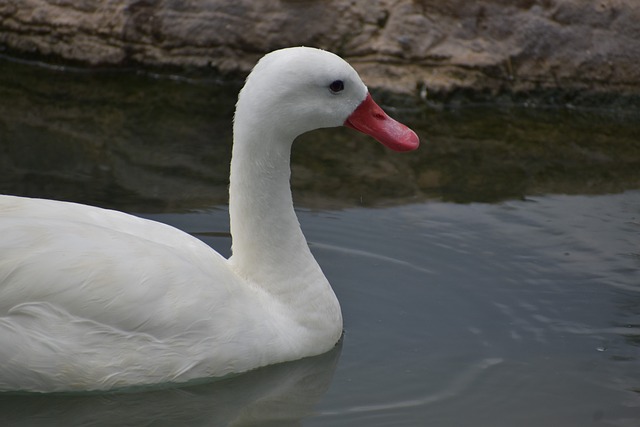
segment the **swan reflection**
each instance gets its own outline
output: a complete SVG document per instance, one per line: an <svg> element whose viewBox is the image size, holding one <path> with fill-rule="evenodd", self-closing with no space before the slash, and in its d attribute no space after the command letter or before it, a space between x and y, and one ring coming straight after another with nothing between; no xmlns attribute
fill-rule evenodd
<svg viewBox="0 0 640 427"><path fill-rule="evenodd" d="M163 425L216 426L223 425L246 426L259 426L267 424L286 426L299 425L301 420L313 414L314 407L323 396L330 385L341 351L341 342L332 351L319 356L267 367L241 375L212 382L171 388L88 394L0 394L0 425L5 427L22 426L118 426Z"/></svg>

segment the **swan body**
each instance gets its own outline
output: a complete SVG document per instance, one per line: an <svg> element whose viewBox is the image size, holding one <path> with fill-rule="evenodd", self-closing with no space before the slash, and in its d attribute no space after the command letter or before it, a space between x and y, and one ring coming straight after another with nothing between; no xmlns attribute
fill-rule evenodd
<svg viewBox="0 0 640 427"><path fill-rule="evenodd" d="M310 48L288 48L267 54L254 68L240 94L236 109L230 181L230 218L233 256L226 259L196 238L170 226L115 211L66 202L0 195L0 389L44 392L109 389L221 376L327 352L341 338L342 318L337 298L309 249L294 213L289 183L291 143L298 135L317 128L345 125L369 134L397 151L416 149L419 138L410 130L387 116L373 101L355 71L343 60L328 52Z"/></svg>

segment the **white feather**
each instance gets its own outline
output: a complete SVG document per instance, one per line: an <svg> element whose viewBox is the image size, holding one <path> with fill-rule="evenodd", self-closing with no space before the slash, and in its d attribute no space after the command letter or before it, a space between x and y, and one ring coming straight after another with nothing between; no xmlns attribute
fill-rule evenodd
<svg viewBox="0 0 640 427"><path fill-rule="evenodd" d="M323 353L333 347L342 333L342 318L336 297L309 250L293 210L289 182L289 157L292 140L299 134L320 127L341 125L366 96L367 89L350 66L333 54L314 49L297 48L278 51L263 58L249 78L239 98L234 127L234 145L231 171L230 206L233 255L228 261L199 240L170 226L109 210L70 203L0 195L0 389L39 391L100 390L144 384L186 380L246 371L261 366ZM338 78L345 81L345 91L339 97L327 91L327 85Z"/></svg>

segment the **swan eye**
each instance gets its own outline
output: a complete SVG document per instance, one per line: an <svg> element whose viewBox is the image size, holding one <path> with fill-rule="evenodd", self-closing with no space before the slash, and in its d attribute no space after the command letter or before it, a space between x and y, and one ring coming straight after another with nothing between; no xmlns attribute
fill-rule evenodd
<svg viewBox="0 0 640 427"><path fill-rule="evenodd" d="M337 81L333 81L329 86L330 91L335 94L336 93L338 93L344 90L344 82L341 80L335 80Z"/></svg>

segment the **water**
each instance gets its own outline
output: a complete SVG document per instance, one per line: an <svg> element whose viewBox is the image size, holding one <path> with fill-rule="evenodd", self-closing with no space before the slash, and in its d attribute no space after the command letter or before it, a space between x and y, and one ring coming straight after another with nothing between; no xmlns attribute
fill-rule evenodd
<svg viewBox="0 0 640 427"><path fill-rule="evenodd" d="M322 131L307 135L293 147L293 185L298 214L309 243L341 301L345 322L345 337L335 350L323 356L270 367L221 381L124 393L57 395L0 395L0 421L3 426L131 425L480 426L598 425L636 426L640 420L640 120L632 113L485 107L437 111L394 111L418 130L425 145L416 153L400 155L346 129ZM197 236L225 255L229 254L226 190L231 139L230 124L237 82L224 86L206 80L186 81L123 73L59 72L4 62L0 63L0 192L70 200L115 208L174 225Z"/></svg>

